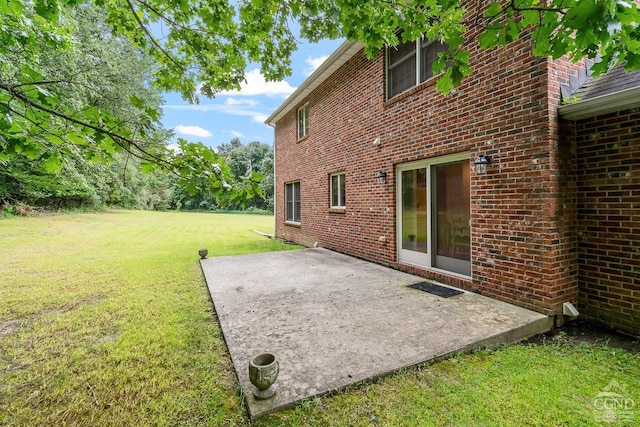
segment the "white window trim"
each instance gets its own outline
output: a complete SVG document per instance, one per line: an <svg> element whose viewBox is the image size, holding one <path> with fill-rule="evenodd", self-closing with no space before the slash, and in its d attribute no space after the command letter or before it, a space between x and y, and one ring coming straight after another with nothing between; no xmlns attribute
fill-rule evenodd
<svg viewBox="0 0 640 427"><path fill-rule="evenodd" d="M421 268L427 268L451 276L467 279L473 277L473 265L470 276L463 274L438 268L433 265L433 259L430 247L426 259L427 264L425 265L420 262L414 262L410 259L401 259L402 247L402 211L399 202L402 197L402 186L399 184L396 187L396 217L396 255L397 261L403 264L415 265ZM427 188L431 188L431 173L430 168L437 165L462 161L469 161L470 157L470 152L462 152L433 158L404 163L396 165L396 182L401 184L402 180L402 172L424 167L427 168ZM428 227L431 227L433 219L432 205L428 196L427 215L427 219Z"/></svg>
<svg viewBox="0 0 640 427"><path fill-rule="evenodd" d="M299 179L294 181L286 182L285 187L284 201L285 203L284 210L285 216L284 214L285 223L287 224L300 225L301 221L301 210L302 206L301 201L301 187ZM296 222L295 215L295 195L294 193L293 208L292 206L293 211L292 213L293 219L288 219L288 210L287 204L288 206L287 193L287 186L297 184L298 184L298 203L300 203L300 216Z"/></svg>
<svg viewBox="0 0 640 427"><path fill-rule="evenodd" d="M346 196L344 205L333 205L333 177L336 176L338 177L338 189L337 187L338 195L338 204L342 198L343 194L341 194L340 177L342 177L342 181L345 182L344 187L345 185L345 194L346 190L345 173L344 172L334 173L330 175L330 191L329 195L330 201L330 209L346 209Z"/></svg>
<svg viewBox="0 0 640 427"><path fill-rule="evenodd" d="M413 52L415 56L415 70L416 80L414 85L401 92L391 95L389 92L389 81L388 83L390 66L389 61L390 56L388 51L394 47L387 47L385 53L385 79L386 77L385 85L386 99L388 100L400 95L420 85L437 77L443 73L435 74L421 82L421 65L422 45L425 44L425 46L439 42L436 40L425 40L422 36L415 41L415 48ZM406 55L404 58L410 55Z"/></svg>
<svg viewBox="0 0 640 427"><path fill-rule="evenodd" d="M308 108L309 104L307 103L301 107L297 110L296 119L296 123L297 139L301 139L305 137L309 134L309 113ZM300 124L300 116L301 112L304 112L302 117L303 119L303 124L301 128Z"/></svg>

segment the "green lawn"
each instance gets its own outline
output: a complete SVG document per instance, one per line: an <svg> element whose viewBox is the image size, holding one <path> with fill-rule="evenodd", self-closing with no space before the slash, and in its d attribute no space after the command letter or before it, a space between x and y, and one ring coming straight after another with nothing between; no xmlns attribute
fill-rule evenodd
<svg viewBox="0 0 640 427"><path fill-rule="evenodd" d="M105 214L82 214L0 220L0 425L125 425L200 425L223 426L248 424L229 358L197 260L197 250L205 246L213 256L292 248L255 234L252 230L273 231L272 216L195 213L118 212ZM433 365L410 369L387 378L328 397L306 401L294 409L266 416L253 425L261 426L480 425L599 426L607 415L625 416L629 420L606 425L640 425L640 355L602 345L572 345L569 340L560 338L543 345L518 345L458 357ZM614 389L627 400L615 398L627 408L606 412L596 397L615 381L621 386Z"/></svg>

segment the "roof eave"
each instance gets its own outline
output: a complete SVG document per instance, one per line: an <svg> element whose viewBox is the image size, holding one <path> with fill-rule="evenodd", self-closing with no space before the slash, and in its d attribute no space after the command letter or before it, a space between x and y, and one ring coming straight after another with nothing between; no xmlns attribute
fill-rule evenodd
<svg viewBox="0 0 640 427"><path fill-rule="evenodd" d="M570 120L577 120L618 111L621 111L633 108L640 107L640 87L636 87L580 101L570 104L562 105L558 107L558 112L561 117Z"/></svg>
<svg viewBox="0 0 640 427"><path fill-rule="evenodd" d="M363 48L363 44L357 41L355 42L345 41L283 102L267 119L265 123L273 127L285 115L290 111L339 68Z"/></svg>

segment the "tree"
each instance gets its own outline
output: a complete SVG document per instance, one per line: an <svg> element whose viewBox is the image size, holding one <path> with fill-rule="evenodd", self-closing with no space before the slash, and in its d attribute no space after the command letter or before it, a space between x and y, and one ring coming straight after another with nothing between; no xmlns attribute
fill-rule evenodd
<svg viewBox="0 0 640 427"><path fill-rule="evenodd" d="M219 147L218 153L225 156L225 160L237 182L254 173L258 173L262 176L261 187L261 196L254 196L246 205L260 209L273 210L273 187L274 183L273 150L273 146L255 141L244 146L239 139L235 138L228 144L223 144Z"/></svg>
<svg viewBox="0 0 640 427"><path fill-rule="evenodd" d="M454 0L243 0L236 3L228 0L186 0L178 2L167 0L92 0L95 5L102 7L114 37L125 37L154 59L151 84L163 91L178 91L189 101L198 102L198 94L211 97L221 90L238 88L248 61L260 62L262 73L270 80L282 79L291 72L290 58L298 43L290 25L292 20L299 22L301 36L309 40L343 37L363 42L368 55L373 56L383 47L424 36L446 42L450 48L434 64L435 71L444 71L438 82L438 88L445 93L474 71L469 66L469 46L476 43L486 50L503 46L525 35L533 40L533 53L540 56L600 59L594 68L596 74L624 61L626 69L640 68L640 19L637 4L630 0L509 0L486 3ZM24 152L40 157L47 168L60 167L63 155L56 147L58 139L86 147L98 157L109 160L113 152L126 151L142 159L144 164L156 164L171 170L192 190L204 184L225 200L223 193L235 192L238 196L249 195L256 183L248 179L238 186L229 186L228 177L218 173L221 158L199 149L181 145L185 150L176 153L163 147L146 145L149 136L145 127L120 122L108 111L97 106L79 105L74 108L63 104L60 94L50 88L52 84L31 65L42 51L66 52L73 49L67 16L78 0L0 0L0 110L1 154ZM129 99L138 109L137 124L153 123L160 113L133 94ZM19 67L11 65L11 57L23 58ZM30 139L35 134L45 134L39 139ZM478 38L464 39L473 32Z"/></svg>
<svg viewBox="0 0 640 427"><path fill-rule="evenodd" d="M111 36L111 31L102 18L101 10L90 4L85 4L67 11L66 20L72 48L59 51L41 50L26 60L22 52L8 52L4 58L8 60L0 65L3 83L17 85L23 69L47 79L36 92L46 98L57 97L56 111L102 111L131 128L144 128L151 137L145 144L145 150L162 143L170 135L163 131L158 120L145 122L138 112L139 107L131 100L134 96L148 107L159 108L161 101L160 92L147 84L153 65L153 59L137 49L127 38ZM87 144L79 134L69 133L68 123L54 116L47 123L35 121L38 112L12 101L7 107L10 111L5 117L5 122L11 122L11 126L1 133L5 143L22 139L24 144L6 144L2 153L5 157L0 174L0 202L20 202L52 208L87 206L95 207L115 201L110 197L110 183L125 175L106 164L90 160L105 159L99 144ZM135 160L125 162L123 153L111 152L109 156L114 165L125 164L136 167ZM157 207L157 203L136 203L134 207ZM125 192L129 190L124 179L117 188ZM34 88L27 84L22 86L25 94Z"/></svg>
<svg viewBox="0 0 640 427"><path fill-rule="evenodd" d="M281 59L274 54L288 50L295 38L288 30L287 21L292 18L300 22L302 36L312 41L325 37L342 37L363 42L367 55L373 58L384 46L395 46L401 41L412 41L424 36L428 39L446 42L451 50L441 54L439 60L434 63L434 71L444 71L436 87L445 94L474 71L469 66L469 47L476 43L485 50L503 46L525 35L533 40L533 53L538 56L558 58L566 55L574 61L585 57L600 59L593 69L596 74L624 62L627 69L640 69L640 17L636 0L517 0L489 2L446 0L391 0L371 1L337 0L303 0L284 2L276 0L252 0L243 2L240 11L241 32L250 40L248 48L250 59L262 61L264 74L275 79L273 62ZM268 11L274 16L265 20L259 18ZM272 47L279 39L281 48ZM465 39L472 33L478 34L470 39Z"/></svg>
<svg viewBox="0 0 640 427"><path fill-rule="evenodd" d="M248 207L273 211L273 205L274 185L273 146L255 141L245 145L237 138L233 138L230 142L221 144L217 150L217 154L225 159L225 164L236 183L241 183L251 177L256 181L260 179L260 187L255 189L255 195L246 199L234 200L227 203L220 203L217 196L208 191L199 191L194 194L190 194L178 187L174 195L173 204L188 209L215 209L223 207L231 209L244 209Z"/></svg>
<svg viewBox="0 0 640 427"><path fill-rule="evenodd" d="M97 7L89 2L75 6L75 2L0 0L0 118L0 166L6 166L16 157L35 162L42 170L42 175L59 173L71 167L71 159L79 155L91 160L104 163L114 162L123 153L136 158L143 169L149 171L160 167L175 175L177 181L191 192L202 186L220 194L219 201L243 203L241 199L254 197L259 186L254 175L236 184L223 161L213 150L201 144L190 144L179 140L179 151L168 149L160 123L160 95L162 67L136 43L136 39L129 40L127 30L114 31L107 6Z"/></svg>

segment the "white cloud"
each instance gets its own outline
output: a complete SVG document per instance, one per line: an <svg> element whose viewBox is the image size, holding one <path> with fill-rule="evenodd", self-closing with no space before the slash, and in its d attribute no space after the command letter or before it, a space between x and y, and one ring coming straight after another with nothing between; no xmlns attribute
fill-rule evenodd
<svg viewBox="0 0 640 427"><path fill-rule="evenodd" d="M213 111L226 111L227 107L223 105L219 104L190 104L178 105L171 104L169 105L163 105L162 108L165 109L177 110L192 111L204 112Z"/></svg>
<svg viewBox="0 0 640 427"><path fill-rule="evenodd" d="M267 120L269 116L264 114L256 114L252 116L252 121L259 123L263 123L264 124L266 120Z"/></svg>
<svg viewBox="0 0 640 427"><path fill-rule="evenodd" d="M244 136L241 132L233 130L229 132L235 137L239 138Z"/></svg>
<svg viewBox="0 0 640 427"><path fill-rule="evenodd" d="M190 136L203 137L208 137L212 136L211 132L205 129L198 126L181 125L177 125L174 129L177 133Z"/></svg>
<svg viewBox="0 0 640 427"><path fill-rule="evenodd" d="M251 99L240 99L234 98L228 97L230 98L225 99L225 105L229 105L233 106L240 105L255 106L259 104L259 102L255 100Z"/></svg>
<svg viewBox="0 0 640 427"><path fill-rule="evenodd" d="M165 109L202 112L220 112L238 116L251 117L254 122L265 124L264 121L269 117L267 115L249 108L245 108L241 105L213 104L187 104L185 105L165 105L161 108Z"/></svg>
<svg viewBox="0 0 640 427"><path fill-rule="evenodd" d="M304 75L308 77L330 56L328 55L322 55L322 56L314 58L310 57L311 56L307 57L306 61L305 61L309 66L303 70Z"/></svg>
<svg viewBox="0 0 640 427"><path fill-rule="evenodd" d="M285 81L273 82L267 82L259 69L254 69L245 74L245 81L241 83L241 89L238 91L224 91L219 94L222 95L232 95L253 96L257 96L261 95L285 97L294 92L296 88L289 85L289 83Z"/></svg>

